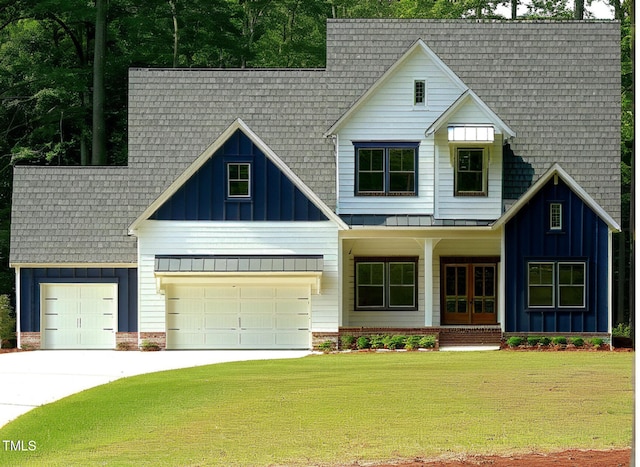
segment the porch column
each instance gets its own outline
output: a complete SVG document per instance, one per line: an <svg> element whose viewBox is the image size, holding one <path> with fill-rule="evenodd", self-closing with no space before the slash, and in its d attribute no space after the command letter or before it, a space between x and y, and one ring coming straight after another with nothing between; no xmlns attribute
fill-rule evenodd
<svg viewBox="0 0 640 467"><path fill-rule="evenodd" d="M425 325L428 327L433 326L433 249L433 239L424 239L424 252L423 256L424 266L424 295Z"/></svg>

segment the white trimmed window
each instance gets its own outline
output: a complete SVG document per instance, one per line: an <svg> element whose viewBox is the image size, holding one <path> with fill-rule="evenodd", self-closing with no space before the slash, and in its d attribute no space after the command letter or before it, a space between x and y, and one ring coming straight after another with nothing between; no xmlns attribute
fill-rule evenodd
<svg viewBox="0 0 640 467"><path fill-rule="evenodd" d="M528 262L528 277L527 281L528 295L528 308L547 308L551 309L564 308L586 308L586 262L562 262Z"/></svg>
<svg viewBox="0 0 640 467"><path fill-rule="evenodd" d="M250 177L251 177L251 163L227 163L227 192L229 198L247 198L251 196L251 191L250 187L251 183Z"/></svg>
<svg viewBox="0 0 640 467"><path fill-rule="evenodd" d="M414 80L414 106L426 106L426 84L425 80Z"/></svg>
<svg viewBox="0 0 640 467"><path fill-rule="evenodd" d="M562 217L562 203L550 203L549 216L549 222L550 230L558 231L562 230L563 226Z"/></svg>

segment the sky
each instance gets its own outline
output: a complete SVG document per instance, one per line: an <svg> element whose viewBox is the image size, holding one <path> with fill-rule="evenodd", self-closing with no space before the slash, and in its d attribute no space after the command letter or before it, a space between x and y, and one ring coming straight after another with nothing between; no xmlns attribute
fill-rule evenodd
<svg viewBox="0 0 640 467"><path fill-rule="evenodd" d="M614 19L614 12L613 7L609 6L608 4L601 0L595 0L589 5L585 5L585 9L592 14L595 19ZM510 18L510 6L501 6L503 7L498 7L497 11L505 17ZM518 11L520 15L526 12L526 6L520 5ZM571 0L569 3L572 8L573 2Z"/></svg>

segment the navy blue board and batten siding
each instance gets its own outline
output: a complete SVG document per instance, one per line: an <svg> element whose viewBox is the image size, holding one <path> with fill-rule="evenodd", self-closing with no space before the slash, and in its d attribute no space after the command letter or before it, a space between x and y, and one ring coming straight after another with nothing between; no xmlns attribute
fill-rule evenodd
<svg viewBox="0 0 640 467"><path fill-rule="evenodd" d="M505 227L505 264L506 270L505 331L511 333L601 333L608 332L609 313L608 292L609 283L608 270L608 225L559 178L555 184L552 178L515 216L508 221ZM528 307L528 262L577 261L586 263L586 306L582 309L563 309L559 308L541 309ZM550 230L550 203L562 203L563 223L561 231Z"/></svg>
<svg viewBox="0 0 640 467"><path fill-rule="evenodd" d="M154 220L195 221L324 221L328 219L315 204L310 201L301 191L242 131L237 130L218 151L197 170L195 174L176 191L150 218ZM227 191L227 163L251 163L250 196L245 198L229 197Z"/></svg>
<svg viewBox="0 0 640 467"><path fill-rule="evenodd" d="M137 311L137 287L138 277L136 268L20 268L20 304L21 308L20 323L20 332L40 332L41 311L40 306L40 284L52 283L89 284L94 283L116 283L118 290L118 332L138 332Z"/></svg>

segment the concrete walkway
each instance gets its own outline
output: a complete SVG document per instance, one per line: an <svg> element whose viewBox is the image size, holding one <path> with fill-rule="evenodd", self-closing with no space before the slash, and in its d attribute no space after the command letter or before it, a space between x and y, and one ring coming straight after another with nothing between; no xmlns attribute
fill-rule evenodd
<svg viewBox="0 0 640 467"><path fill-rule="evenodd" d="M226 362L291 358L298 358L311 354L309 351L171 351L154 352L83 351L35 351L0 354L0 428L12 420L34 408L60 399L72 394L122 378L147 373Z"/></svg>

